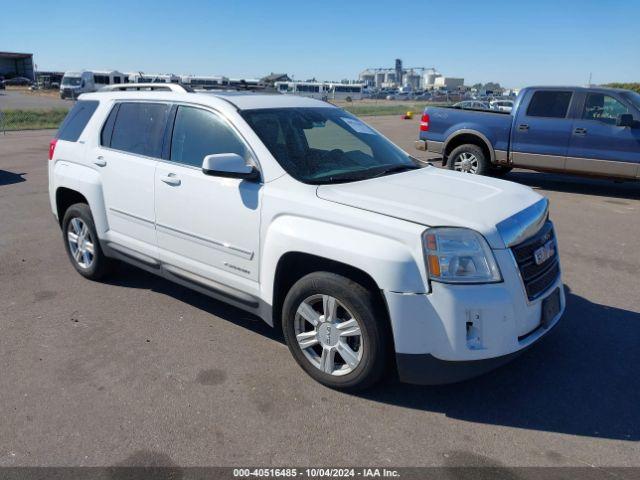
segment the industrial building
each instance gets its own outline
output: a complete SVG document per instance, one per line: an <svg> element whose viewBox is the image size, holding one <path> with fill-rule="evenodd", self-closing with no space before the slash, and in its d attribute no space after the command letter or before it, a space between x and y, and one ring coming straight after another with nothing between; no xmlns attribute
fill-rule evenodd
<svg viewBox="0 0 640 480"><path fill-rule="evenodd" d="M444 76L431 67L403 67L402 60L396 59L395 64L395 68L370 68L366 69L360 73L359 78L360 82L371 88L379 89L396 88L403 88L409 90L424 90L437 89L456 90L462 88L464 84L464 79Z"/></svg>
<svg viewBox="0 0 640 480"><path fill-rule="evenodd" d="M450 91L463 89L464 85L464 78L447 77L443 76L439 76L434 79L433 87L431 88L438 90L445 90Z"/></svg>
<svg viewBox="0 0 640 480"><path fill-rule="evenodd" d="M0 76L7 78L21 77L25 77L31 80L35 80L35 72L33 58L33 54L29 53L0 52Z"/></svg>

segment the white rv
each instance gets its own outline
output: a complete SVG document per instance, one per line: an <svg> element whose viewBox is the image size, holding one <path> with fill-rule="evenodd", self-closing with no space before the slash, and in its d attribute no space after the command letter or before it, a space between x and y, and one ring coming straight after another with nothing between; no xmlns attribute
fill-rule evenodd
<svg viewBox="0 0 640 480"><path fill-rule="evenodd" d="M185 76L182 76L180 83L195 90L208 90L224 88L229 85L229 78L222 76L198 76L189 75Z"/></svg>
<svg viewBox="0 0 640 480"><path fill-rule="evenodd" d="M172 74L155 74L139 72L136 72L127 74L128 83L180 83L180 77L176 75Z"/></svg>
<svg viewBox="0 0 640 480"><path fill-rule="evenodd" d="M81 71L73 71L65 72L60 87L60 96L62 99L69 98L75 99L82 93L94 92L99 90L105 86L115 84L127 83L127 76L121 72L115 71L94 71L85 70Z"/></svg>
<svg viewBox="0 0 640 480"><path fill-rule="evenodd" d="M362 99L363 89L363 84L347 84L323 82L297 82L291 81L289 82L275 82L274 87L279 93L288 94L292 94L324 100L345 100L349 97L352 100L358 100Z"/></svg>

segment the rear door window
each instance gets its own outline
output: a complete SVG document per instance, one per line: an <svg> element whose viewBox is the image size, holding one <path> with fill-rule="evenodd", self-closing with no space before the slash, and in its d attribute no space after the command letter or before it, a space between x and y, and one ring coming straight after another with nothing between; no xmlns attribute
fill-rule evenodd
<svg viewBox="0 0 640 480"><path fill-rule="evenodd" d="M87 124L99 105L99 101L78 101L66 116L57 133L57 139L67 141L76 142L79 138Z"/></svg>
<svg viewBox="0 0 640 480"><path fill-rule="evenodd" d="M568 110L572 95L572 91L553 91L537 91L534 93L527 110L527 116L532 117L565 118Z"/></svg>
<svg viewBox="0 0 640 480"><path fill-rule="evenodd" d="M164 104L136 102L120 103L116 117L110 143L111 148L134 154L157 158L161 156L163 138L170 106Z"/></svg>

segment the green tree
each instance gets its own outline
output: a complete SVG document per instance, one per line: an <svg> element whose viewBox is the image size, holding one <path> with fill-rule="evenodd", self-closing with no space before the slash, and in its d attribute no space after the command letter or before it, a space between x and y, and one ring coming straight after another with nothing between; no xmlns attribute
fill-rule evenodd
<svg viewBox="0 0 640 480"><path fill-rule="evenodd" d="M626 89L634 91L640 93L640 83L636 82L632 83L617 83L613 83L605 84L604 87L619 88Z"/></svg>

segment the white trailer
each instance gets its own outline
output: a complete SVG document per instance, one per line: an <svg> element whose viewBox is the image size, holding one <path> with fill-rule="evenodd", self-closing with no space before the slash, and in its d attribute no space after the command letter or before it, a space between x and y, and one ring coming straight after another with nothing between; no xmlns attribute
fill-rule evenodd
<svg viewBox="0 0 640 480"><path fill-rule="evenodd" d="M325 100L345 100L349 98L353 100L358 100L362 99L364 84L346 84L326 82L297 82L291 81L289 82L275 82L274 87L279 93L290 94Z"/></svg>
<svg viewBox="0 0 640 480"><path fill-rule="evenodd" d="M228 87L229 83L229 79L224 76L205 76L185 75L180 77L180 83L195 90L210 90Z"/></svg>
<svg viewBox="0 0 640 480"><path fill-rule="evenodd" d="M60 87L60 98L77 98L80 94L98 91L105 86L116 84L127 83L127 75L118 71L90 70L84 70L80 71L69 71L64 74Z"/></svg>
<svg viewBox="0 0 640 480"><path fill-rule="evenodd" d="M181 79L178 75L170 74L156 74L140 72L136 72L127 74L128 83L180 83Z"/></svg>

